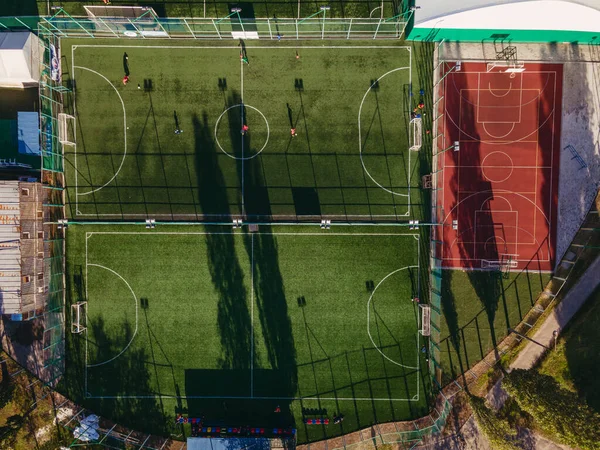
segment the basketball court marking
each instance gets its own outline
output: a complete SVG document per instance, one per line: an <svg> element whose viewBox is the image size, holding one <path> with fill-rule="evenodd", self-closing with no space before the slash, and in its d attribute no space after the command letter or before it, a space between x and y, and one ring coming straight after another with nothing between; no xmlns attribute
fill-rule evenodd
<svg viewBox="0 0 600 450"><path fill-rule="evenodd" d="M86 195L100 190L112 182L117 176L123 166L126 154L126 137L124 155L118 170L108 182L92 191L78 194L78 181L77 152L75 148L75 181L76 199L75 216L104 217L114 217L131 216L148 217L148 214L91 213L80 213L77 199L79 195ZM403 213L379 215L361 215L351 214L351 216L360 217L382 218L403 216L407 217L411 215L410 184L412 173L410 150L408 154L407 181L407 194L397 193L382 186L374 180L364 166L361 152L361 161L364 170L372 181L380 188L394 195L408 198L407 211ZM409 85L412 85L412 48L407 46L302 46L298 48L311 49L398 49L407 51L409 55L409 66L393 69L380 77L377 81L394 71L409 69ZM91 69L80 66L75 66L75 49L80 48L122 48L127 49L133 47L126 45L105 45L82 44L71 46L71 61L73 68L81 68L95 73L107 80L116 91L123 105L124 116L125 110L122 98L112 83L101 74ZM239 46L177 46L135 45L134 48L157 49L239 49ZM244 84L243 61L240 61L241 67L240 76L241 104L245 106L243 100ZM241 182L242 198L242 215L245 215L244 200L244 171L242 167ZM286 49L290 51L290 47L252 46L248 49ZM372 86L368 90L360 105L359 114L359 148L362 153L362 147L360 135L360 111L366 97ZM265 120L269 135L269 126L268 121L262 113L256 108L249 106L259 112ZM245 159L251 159L259 153L249 158L244 158L243 154L244 148L242 134L242 166ZM156 217L162 216L171 218L172 214L151 214ZM224 151L219 144L220 149L226 154L234 159L239 159ZM344 215L327 215L327 217L347 217ZM126 136L127 128L125 119L124 124L124 131ZM190 214L189 217L197 217L197 214ZM74 99L74 109L76 113L76 103ZM268 139L261 151L266 147ZM73 80L76 78L73 71ZM218 213L213 215L220 216Z"/></svg>
<svg viewBox="0 0 600 450"><path fill-rule="evenodd" d="M531 141L536 147L531 154L531 158L535 154L535 161L531 164L515 163L512 156L514 152L509 153L505 151L499 152L492 151L486 154L482 154L481 164L477 165L468 165L462 166L460 163L462 148L457 156L459 163L443 164L443 168L452 170L457 181L455 193L444 191L442 202L442 215L446 224L451 216L460 217L459 211L464 207L470 208L469 203L473 203L471 197L482 194L482 191L465 190L461 190L460 169L471 168L481 173L484 180L497 183L507 182L513 176L516 169L534 169L533 182L535 189L528 189L516 191L508 189L495 189L488 191L497 194L503 193L518 199L524 199L528 201L524 204L520 200L520 208L526 208L530 202L535 206L532 216L533 231L529 230L530 226L524 227L518 224L510 225L503 225L507 230L510 228L514 229L515 237L514 242L507 242L507 245L518 247L520 245L532 244L537 245L540 241L536 235L542 230L538 230L537 217L540 213L545 225L543 230L547 230L547 236L543 239L546 241L549 235L552 240L552 234L554 230L554 225L552 222L552 217L553 209L557 206L552 201L555 167L554 160L555 145L554 144L555 134L561 130L556 127L556 108L560 101L556 94L560 71L554 71L529 69L523 74L519 74L519 83L522 87L519 97L522 104L518 111L521 112L522 107L541 98L543 92L545 91L548 97L552 96L552 99L545 98L545 102L551 102L551 108L543 113L547 115L540 124L540 101L538 100L535 110L537 116L528 122L535 127L534 131L530 133L524 132L529 136L533 135L538 136L543 133L542 128L551 125L552 133L551 139L546 134L544 143L540 140ZM449 79L452 79L453 88L459 95L459 115L458 126L455 118L455 114L448 110L448 101L444 106L446 118L443 129L447 130L450 125L453 125L460 134L459 141L463 142L468 140L463 139L462 133L468 136L474 141L484 143L490 145L513 145L522 142L526 142L524 138L518 139L510 140L510 135L515 133L516 124L520 123L522 119L521 115L515 115L512 120L503 121L502 123L510 124L510 130L500 133L495 130L489 130L488 121L476 121L488 135L502 140L501 142L497 141L486 141L474 138L468 130L464 130L462 121L463 117L462 110L463 102L468 100L463 97L463 91L469 89L460 89L457 85L457 79L450 74L444 84L444 97L448 96L448 89L450 85ZM538 177L541 170L545 175L547 181L550 185L550 193L544 198L537 198L540 194L538 188ZM498 98L502 103L506 100L502 98L508 96L511 91L515 91L514 84L511 80L508 88L501 93L495 92L491 88L491 82L487 85L485 90L489 91L493 97ZM453 257L451 248L446 248L446 243L442 249L442 260L451 261L451 260L460 261L465 260L462 258ZM541 73L546 75L541 87L531 87L531 74L534 76ZM539 164L540 152L545 145L545 151L550 152L550 164ZM496 159L510 161L510 164L494 165L485 160L490 156ZM551 246L549 250L545 250L540 247L540 251L545 252L544 258L538 260L547 262L551 262L551 256L553 251ZM472 230L475 237L470 243L475 247L478 245L486 246L486 242L477 242L482 239L477 239L477 230ZM452 240L450 247L452 247L461 241L461 234L467 231L459 229L457 237ZM464 73L476 74L478 85L480 88L482 79L483 72L469 71ZM492 216L496 213L502 216L506 211L484 209L485 214ZM498 105L496 114L501 118L506 116L506 109L501 107L505 105ZM523 100L525 91L533 91L536 96L532 99ZM454 203L451 210L444 212L443 204L448 204L449 201ZM547 214L542 210L541 206L549 202L549 210ZM494 175L492 169L504 169L505 173ZM478 104L481 100L482 90L478 88L477 92ZM442 234L450 235L453 233L442 227ZM519 233L523 234L522 238L525 237L525 241L516 237ZM519 208L515 208L515 218L519 216L518 212ZM525 77L530 74L527 84L525 86ZM478 218L474 218L475 224L481 222ZM502 238L494 232L499 242ZM444 170L442 170L442 181L445 177ZM498 153L502 154L504 158L498 158ZM526 254L520 256L525 256L524 261L529 259ZM478 108L477 116L480 120L479 109ZM473 254L476 254L477 250L474 247ZM448 195L454 196L454 200L451 199ZM491 237L486 238L489 244ZM450 254L445 254L448 250L450 250ZM516 249L513 253L520 253ZM490 108L496 106L490 104ZM477 211L473 211L477 217ZM447 138L444 134L443 139ZM474 65L477 63L469 63Z"/></svg>
<svg viewBox="0 0 600 450"><path fill-rule="evenodd" d="M113 361L123 354L130 346L137 332L138 312L137 297L129 284L122 276L112 269L88 261L88 239L94 235L205 235L238 235L242 236L242 232L146 232L95 231L86 233L86 270L85 280L86 298L89 298L88 291L88 266L103 268L118 276L128 287L135 299L136 311L136 327L133 337L124 349L115 357L97 364L88 364L88 341L86 329L86 338L84 374L85 398L99 398L109 399L128 398L133 399L156 398L170 398L183 399L187 398L200 399L245 399L268 400L337 400L360 401L420 401L420 369L419 365L420 359L420 353L419 349L420 337L417 329L417 367L408 367L391 360L385 355L381 354L391 362L414 371L417 383L416 394L410 398L377 398L359 397L355 398L333 397L276 397L254 396L253 390L254 378L254 366L253 362L254 350L254 328L253 324L254 312L254 252L253 245L254 241L253 234L264 235L315 236L384 236L413 237L417 242L421 237L415 233L317 233L261 232L252 233L251 238L252 247L251 256L251 345L250 396L182 396L168 395L110 396L93 396L88 391L88 369L103 365ZM420 246L417 246L417 265L409 266L395 270L378 283L377 288L386 278L399 271L415 266L420 274ZM372 340L368 327L367 322L367 332ZM86 323L88 323L87 310L86 312ZM374 346L377 351L381 353L379 348ZM413 373L405 374L406 378ZM372 294L368 300L371 301Z"/></svg>

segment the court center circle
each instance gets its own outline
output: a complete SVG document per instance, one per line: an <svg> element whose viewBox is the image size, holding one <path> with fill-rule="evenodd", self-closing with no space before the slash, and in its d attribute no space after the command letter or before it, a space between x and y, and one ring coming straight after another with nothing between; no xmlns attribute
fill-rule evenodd
<svg viewBox="0 0 600 450"><path fill-rule="evenodd" d="M502 182L507 180L512 175L514 168L513 162L510 156L506 153L502 151L494 151L485 156L481 164L481 169L484 176L488 181L495 182Z"/></svg>
<svg viewBox="0 0 600 450"><path fill-rule="evenodd" d="M268 121L262 112L258 109L252 106L245 104L236 104L231 106L224 110L218 118L215 124L214 135L216 143L220 150L228 156L233 159L240 160L248 160L253 158L259 155L266 147L268 143L270 135L270 130ZM259 113L263 119L266 125L267 135L264 143L260 150L251 156L247 157L239 157L231 154L223 148L219 141L217 133L220 122L224 115L230 110L234 108L245 108L243 107L251 109ZM240 129L240 139L242 139L242 135Z"/></svg>

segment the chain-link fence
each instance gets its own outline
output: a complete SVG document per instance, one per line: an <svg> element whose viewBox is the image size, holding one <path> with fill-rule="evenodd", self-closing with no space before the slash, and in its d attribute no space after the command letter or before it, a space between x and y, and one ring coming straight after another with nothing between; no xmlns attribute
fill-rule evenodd
<svg viewBox="0 0 600 450"><path fill-rule="evenodd" d="M76 17L65 15L46 17L0 17L0 30L21 30L38 31L43 35L53 34L59 37L80 38L115 38L136 37L144 39L169 38L210 39L258 39L281 40L318 39L397 39L402 37L407 23L404 14L388 18L341 18L311 17L303 19L289 18L264 18L248 19L233 16L225 19L207 18L161 18L151 15L136 19L124 17Z"/></svg>

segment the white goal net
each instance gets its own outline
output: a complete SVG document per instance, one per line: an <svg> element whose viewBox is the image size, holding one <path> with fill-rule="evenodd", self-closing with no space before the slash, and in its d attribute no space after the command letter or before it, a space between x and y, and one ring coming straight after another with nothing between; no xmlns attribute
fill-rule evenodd
<svg viewBox="0 0 600 450"><path fill-rule="evenodd" d="M79 334L87 329L87 302L81 301L71 305L71 332L75 334Z"/></svg>
<svg viewBox="0 0 600 450"><path fill-rule="evenodd" d="M417 151L421 148L422 144L422 118L415 118L410 121L411 139L412 143L410 149L412 151Z"/></svg>
<svg viewBox="0 0 600 450"><path fill-rule="evenodd" d="M420 333L424 336L430 336L431 332L430 325L430 306L422 304L419 305L421 312L421 328Z"/></svg>
<svg viewBox="0 0 600 450"><path fill-rule="evenodd" d="M76 122L74 116L63 113L59 113L58 118L58 130L59 142L64 145L75 145L75 138L76 130L75 132Z"/></svg>

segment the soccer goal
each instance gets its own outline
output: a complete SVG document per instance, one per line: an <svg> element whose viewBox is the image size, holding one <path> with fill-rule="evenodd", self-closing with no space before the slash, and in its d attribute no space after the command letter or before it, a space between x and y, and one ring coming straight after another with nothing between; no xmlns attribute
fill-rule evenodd
<svg viewBox="0 0 600 450"><path fill-rule="evenodd" d="M510 73L512 77L517 73L525 72L525 67L524 63L520 63L515 61L496 61L488 63L486 70L488 73L493 71L495 72L499 72Z"/></svg>
<svg viewBox="0 0 600 450"><path fill-rule="evenodd" d="M79 334L87 329L87 301L81 301L71 305L71 332L75 334Z"/></svg>
<svg viewBox="0 0 600 450"><path fill-rule="evenodd" d="M96 26L96 32L105 33L110 33L113 35L122 35L128 37L170 37L158 20L158 16L152 7L140 6L117 6L97 5L95 6L84 6L88 17Z"/></svg>
<svg viewBox="0 0 600 450"><path fill-rule="evenodd" d="M63 113L58 113L58 128L59 142L64 145L70 145L75 146L75 130L76 124L74 116Z"/></svg>
<svg viewBox="0 0 600 450"><path fill-rule="evenodd" d="M411 132L412 138L412 144L410 148L411 151L417 151L421 148L422 144L422 119L419 117L411 120L410 125Z"/></svg>
<svg viewBox="0 0 600 450"><path fill-rule="evenodd" d="M418 304L421 311L421 326L420 333L424 336L430 336L431 332L430 325L430 306L422 304Z"/></svg>

